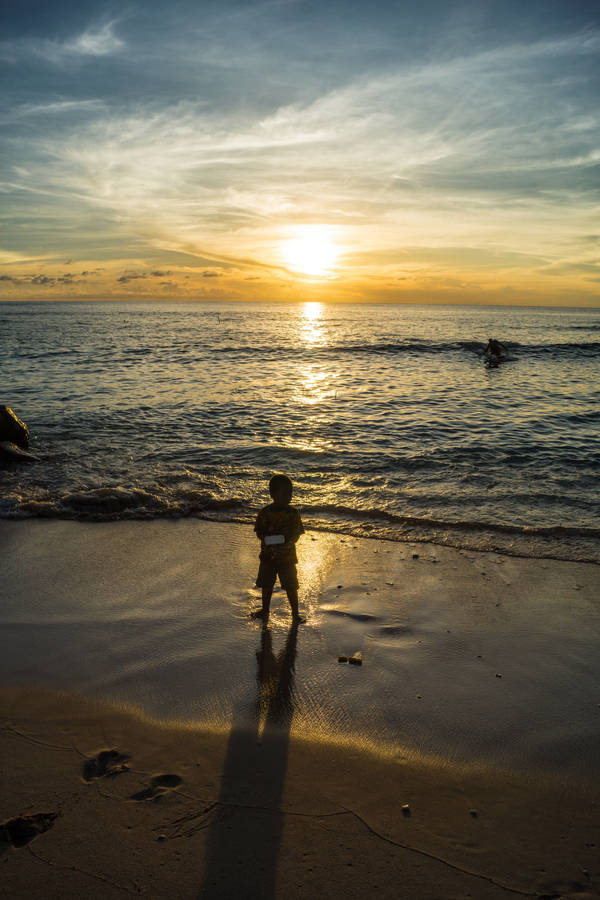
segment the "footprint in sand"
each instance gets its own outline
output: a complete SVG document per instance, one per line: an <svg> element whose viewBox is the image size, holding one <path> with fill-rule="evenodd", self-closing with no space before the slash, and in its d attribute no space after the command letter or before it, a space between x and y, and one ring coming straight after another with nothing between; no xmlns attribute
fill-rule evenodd
<svg viewBox="0 0 600 900"><path fill-rule="evenodd" d="M564 881L551 882L545 881L540 886L541 892L536 895L542 900L560 900L564 897L571 897L575 894L582 894L586 897L594 896L590 893L588 893L590 885L579 881L568 882Z"/></svg>
<svg viewBox="0 0 600 900"><path fill-rule="evenodd" d="M378 630L381 635L385 637L403 636L412 634L413 630L409 625L387 625L385 626L381 626Z"/></svg>
<svg viewBox="0 0 600 900"><path fill-rule="evenodd" d="M113 778L130 768L125 764L129 758L128 754L124 754L115 749L102 751L94 757L85 760L82 771L82 776L84 781L89 782L99 778L108 777Z"/></svg>
<svg viewBox="0 0 600 900"><path fill-rule="evenodd" d="M175 774L165 774L156 776L152 779L148 788L131 795L131 799L138 801L155 800L159 799L168 793L174 790L182 784L183 779L179 776Z"/></svg>
<svg viewBox="0 0 600 900"><path fill-rule="evenodd" d="M328 608L323 606L322 611L328 615L344 617L351 619L358 622L367 622L376 621L377 617L371 614L345 611L334 608Z"/></svg>
<svg viewBox="0 0 600 900"><path fill-rule="evenodd" d="M58 813L39 813L33 815L17 817L6 821L0 824L0 841L12 844L16 848L20 848L26 845L33 839L51 828L58 817Z"/></svg>
<svg viewBox="0 0 600 900"><path fill-rule="evenodd" d="M405 644L407 640L414 640L415 635L415 631L412 626L404 624L392 624L388 625L383 625L374 630L369 633L369 637L381 644L392 647Z"/></svg>

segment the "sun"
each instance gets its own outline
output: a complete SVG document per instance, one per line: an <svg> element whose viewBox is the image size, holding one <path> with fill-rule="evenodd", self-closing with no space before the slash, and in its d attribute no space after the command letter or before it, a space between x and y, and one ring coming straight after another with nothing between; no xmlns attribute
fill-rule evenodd
<svg viewBox="0 0 600 900"><path fill-rule="evenodd" d="M285 241L281 246L281 251L287 265L293 270L308 276L319 277L330 276L340 253L340 248L332 241L330 229L326 226L316 225L304 225L294 229L295 236Z"/></svg>

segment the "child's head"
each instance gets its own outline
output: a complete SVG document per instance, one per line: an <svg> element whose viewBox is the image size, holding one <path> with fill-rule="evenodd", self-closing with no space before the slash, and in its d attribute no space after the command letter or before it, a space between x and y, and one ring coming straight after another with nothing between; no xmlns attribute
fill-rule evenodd
<svg viewBox="0 0 600 900"><path fill-rule="evenodd" d="M276 474L269 480L269 491L272 498L277 505L288 505L291 499L293 491L293 486L290 478L283 474Z"/></svg>

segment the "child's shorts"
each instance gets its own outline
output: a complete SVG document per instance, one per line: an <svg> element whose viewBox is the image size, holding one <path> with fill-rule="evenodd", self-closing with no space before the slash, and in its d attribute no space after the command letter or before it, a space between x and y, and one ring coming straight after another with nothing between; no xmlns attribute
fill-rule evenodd
<svg viewBox="0 0 600 900"><path fill-rule="evenodd" d="M275 583L276 578L278 577L282 588L287 591L289 589L298 589L299 585L297 576L296 565L293 563L279 563L276 561L269 561L261 560L259 566L258 574L256 580L256 587L266 587L272 589Z"/></svg>

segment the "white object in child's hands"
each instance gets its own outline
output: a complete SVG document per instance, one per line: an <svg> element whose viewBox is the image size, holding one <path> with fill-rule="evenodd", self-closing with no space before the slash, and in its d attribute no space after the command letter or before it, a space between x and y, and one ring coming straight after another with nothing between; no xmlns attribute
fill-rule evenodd
<svg viewBox="0 0 600 900"><path fill-rule="evenodd" d="M280 534L275 535L269 535L265 536L264 542L266 546L281 544L285 544L285 536Z"/></svg>

